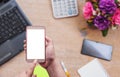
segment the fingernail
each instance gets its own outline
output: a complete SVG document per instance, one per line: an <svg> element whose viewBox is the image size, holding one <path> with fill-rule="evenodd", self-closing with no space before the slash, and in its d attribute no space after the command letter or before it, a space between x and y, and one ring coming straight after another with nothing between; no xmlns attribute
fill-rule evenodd
<svg viewBox="0 0 120 77"><path fill-rule="evenodd" d="M34 75L32 75L32 77L37 77Z"/></svg>
<svg viewBox="0 0 120 77"><path fill-rule="evenodd" d="M36 64L37 62L37 60L33 60L35 61L32 63Z"/></svg>

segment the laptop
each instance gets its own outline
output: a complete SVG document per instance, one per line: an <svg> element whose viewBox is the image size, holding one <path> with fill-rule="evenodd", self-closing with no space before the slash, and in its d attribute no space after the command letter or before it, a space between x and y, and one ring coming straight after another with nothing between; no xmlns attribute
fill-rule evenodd
<svg viewBox="0 0 120 77"><path fill-rule="evenodd" d="M23 42L25 38L25 34L26 26L30 26L31 24L30 22L22 11L19 6L16 2L15 0L0 0L0 65L4 64L6 62L12 58L23 50L23 44L24 44Z"/></svg>

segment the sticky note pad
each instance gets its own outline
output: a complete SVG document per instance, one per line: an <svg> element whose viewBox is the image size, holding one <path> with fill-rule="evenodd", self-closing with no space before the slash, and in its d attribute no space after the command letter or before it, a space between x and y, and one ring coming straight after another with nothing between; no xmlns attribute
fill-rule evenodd
<svg viewBox="0 0 120 77"><path fill-rule="evenodd" d="M78 74L79 73L81 77L109 77L109 76L105 70L102 65L98 60L99 59L94 59L94 60L84 66L78 70Z"/></svg>
<svg viewBox="0 0 120 77"><path fill-rule="evenodd" d="M33 74L37 77L49 77L48 73L46 69L39 65L35 65L37 66L34 68L34 70Z"/></svg>

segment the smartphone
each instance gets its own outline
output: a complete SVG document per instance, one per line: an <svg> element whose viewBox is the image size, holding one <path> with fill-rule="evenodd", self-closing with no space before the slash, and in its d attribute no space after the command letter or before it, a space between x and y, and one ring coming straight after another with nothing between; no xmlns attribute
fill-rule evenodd
<svg viewBox="0 0 120 77"><path fill-rule="evenodd" d="M28 62L31 62L36 59L37 61L42 63L45 62L45 28L44 27L36 26L29 26L25 29L27 29L26 32L26 37L27 41L26 39L27 43L26 41L27 45L27 49L25 50L27 50L27 54L26 57Z"/></svg>
<svg viewBox="0 0 120 77"><path fill-rule="evenodd" d="M87 55L92 56L98 58L105 59L103 60L108 60L108 61L112 59L112 49L113 49L111 45L109 45L102 43L90 40L86 39L84 39L82 47L82 49L81 53Z"/></svg>

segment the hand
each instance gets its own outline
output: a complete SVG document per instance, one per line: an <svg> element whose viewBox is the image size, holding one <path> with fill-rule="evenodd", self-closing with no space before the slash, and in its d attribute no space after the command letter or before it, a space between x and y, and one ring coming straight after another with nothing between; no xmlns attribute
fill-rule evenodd
<svg viewBox="0 0 120 77"><path fill-rule="evenodd" d="M36 77L34 76L33 76L33 72L34 68L36 65L36 63L33 63L29 69L16 76L17 77Z"/></svg>
<svg viewBox="0 0 120 77"><path fill-rule="evenodd" d="M46 46L45 44L46 50L46 62L45 63L41 63L39 64L46 68L50 66L50 64L54 61L55 57L54 48L52 40L48 37L46 35L45 41L46 39ZM24 42L24 49L26 52L26 39Z"/></svg>
<svg viewBox="0 0 120 77"><path fill-rule="evenodd" d="M40 63L42 66L46 68L49 67L54 60L55 59L55 55L54 48L52 40L48 37L46 36L45 40L46 38L46 47L45 45L46 49L46 62L44 63Z"/></svg>

